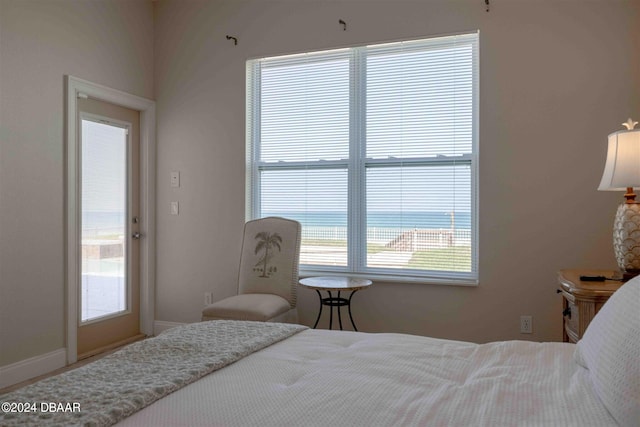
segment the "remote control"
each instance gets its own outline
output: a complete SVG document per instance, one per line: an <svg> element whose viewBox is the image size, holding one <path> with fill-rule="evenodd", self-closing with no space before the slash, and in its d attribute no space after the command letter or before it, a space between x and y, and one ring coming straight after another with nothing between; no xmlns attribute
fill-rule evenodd
<svg viewBox="0 0 640 427"><path fill-rule="evenodd" d="M580 276L580 280L583 281L594 281L601 282L599 281L604 281L607 279L603 276Z"/></svg>

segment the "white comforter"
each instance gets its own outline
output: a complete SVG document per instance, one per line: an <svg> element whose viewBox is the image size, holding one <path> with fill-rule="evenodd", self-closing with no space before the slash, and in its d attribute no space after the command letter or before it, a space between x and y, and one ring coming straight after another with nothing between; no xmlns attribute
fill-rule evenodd
<svg viewBox="0 0 640 427"><path fill-rule="evenodd" d="M501 342L482 345L398 334L373 334L318 330L306 330L209 375L153 404L118 424L122 426L416 426L611 426L617 425L594 392L586 370L573 361L574 345L561 343Z"/></svg>

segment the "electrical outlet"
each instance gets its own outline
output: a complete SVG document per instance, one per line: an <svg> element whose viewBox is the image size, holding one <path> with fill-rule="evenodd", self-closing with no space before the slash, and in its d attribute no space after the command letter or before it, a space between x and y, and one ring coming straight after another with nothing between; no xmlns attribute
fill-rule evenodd
<svg viewBox="0 0 640 427"><path fill-rule="evenodd" d="M178 171L172 171L170 174L170 183L171 187L176 188L180 187L180 172Z"/></svg>
<svg viewBox="0 0 640 427"><path fill-rule="evenodd" d="M532 332L532 316L528 315L524 315L520 316L520 333L527 334L531 334Z"/></svg>
<svg viewBox="0 0 640 427"><path fill-rule="evenodd" d="M212 293L210 292L205 292L204 297L204 302L205 306L208 305L212 304Z"/></svg>

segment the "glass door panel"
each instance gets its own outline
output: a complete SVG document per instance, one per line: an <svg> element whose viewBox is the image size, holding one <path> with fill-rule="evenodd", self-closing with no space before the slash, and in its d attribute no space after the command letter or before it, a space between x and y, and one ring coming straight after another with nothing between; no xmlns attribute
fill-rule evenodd
<svg viewBox="0 0 640 427"><path fill-rule="evenodd" d="M81 226L81 322L85 322L116 315L129 310L128 240L128 147L128 128L114 124L83 118L81 124Z"/></svg>

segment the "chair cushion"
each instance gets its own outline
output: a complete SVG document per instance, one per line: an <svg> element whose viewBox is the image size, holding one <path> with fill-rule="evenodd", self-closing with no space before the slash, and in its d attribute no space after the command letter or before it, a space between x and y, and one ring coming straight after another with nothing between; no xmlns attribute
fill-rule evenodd
<svg viewBox="0 0 640 427"><path fill-rule="evenodd" d="M235 320L267 321L286 312L291 309L289 302L285 299L277 295L269 294L240 294L222 300L208 306L202 311L202 320L230 319Z"/></svg>

